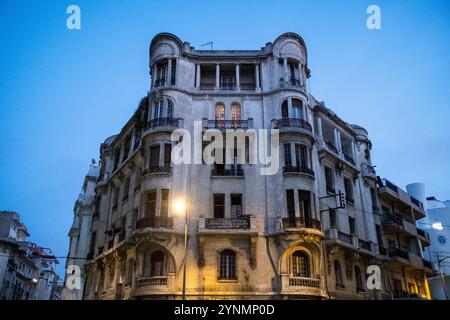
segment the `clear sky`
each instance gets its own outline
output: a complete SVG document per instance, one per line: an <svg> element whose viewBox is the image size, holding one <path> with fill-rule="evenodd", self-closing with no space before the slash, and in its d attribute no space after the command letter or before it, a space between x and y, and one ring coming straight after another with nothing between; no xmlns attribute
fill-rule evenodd
<svg viewBox="0 0 450 320"><path fill-rule="evenodd" d="M66 256L68 247L68 232L73 216L73 207L92 158L98 158L100 143L121 129L149 88L148 48L152 37L160 32L170 32L199 49L205 42L214 41L214 49L258 49L284 32L291 31L300 34L306 42L312 74L310 81L312 94L331 108L345 121L358 124L368 129L373 145L373 161L379 174L402 187L411 182L426 182L428 195L450 200L450 1L376 1L317 1L177 1L11 1L1 0L0 6L0 208L19 212L31 232L31 240L54 249L57 256ZM381 7L382 30L366 29L366 9L372 3ZM81 7L81 30L66 29L66 7L75 3Z"/></svg>

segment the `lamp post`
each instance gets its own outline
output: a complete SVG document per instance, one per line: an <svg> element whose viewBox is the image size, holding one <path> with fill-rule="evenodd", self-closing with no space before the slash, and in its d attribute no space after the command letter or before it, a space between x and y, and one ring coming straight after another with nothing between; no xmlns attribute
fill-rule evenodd
<svg viewBox="0 0 450 320"><path fill-rule="evenodd" d="M181 198L180 198L175 201L175 210L179 216L180 216L184 215L185 219L184 228L184 258L183 271L182 296L182 300L185 300L186 290L186 275L187 255L188 233L188 217L187 212L186 203L185 199Z"/></svg>

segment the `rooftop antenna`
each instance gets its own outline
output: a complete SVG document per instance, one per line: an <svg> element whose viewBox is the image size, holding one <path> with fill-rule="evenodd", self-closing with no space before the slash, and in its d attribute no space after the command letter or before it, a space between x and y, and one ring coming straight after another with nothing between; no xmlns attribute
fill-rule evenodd
<svg viewBox="0 0 450 320"><path fill-rule="evenodd" d="M200 46L202 47L208 45L212 46L211 47L211 50L213 50L213 42L211 41L207 43L206 43Z"/></svg>

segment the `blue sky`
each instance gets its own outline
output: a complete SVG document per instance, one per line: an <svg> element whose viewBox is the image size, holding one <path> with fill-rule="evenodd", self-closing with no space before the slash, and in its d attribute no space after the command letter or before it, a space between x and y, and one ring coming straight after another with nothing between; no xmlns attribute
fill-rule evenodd
<svg viewBox="0 0 450 320"><path fill-rule="evenodd" d="M214 41L214 49L258 49L284 32L291 31L300 34L306 42L312 74L310 81L312 93L346 121L359 124L368 129L373 145L373 157L378 173L403 187L410 182L425 181L428 194L443 199L450 199L450 89L450 1L316 1L216 1L7 1L1 0L0 7L0 208L19 212L31 232L31 240L54 249L58 256L67 255L68 241L67 233L71 223L73 206L91 159L98 157L100 143L107 137L118 132L136 108L139 100L149 90L148 48L152 37L159 32L171 32L198 48L207 41ZM381 6L382 30L366 29L366 9L371 3ZM70 31L66 27L66 7L75 3L81 7L81 30Z"/></svg>

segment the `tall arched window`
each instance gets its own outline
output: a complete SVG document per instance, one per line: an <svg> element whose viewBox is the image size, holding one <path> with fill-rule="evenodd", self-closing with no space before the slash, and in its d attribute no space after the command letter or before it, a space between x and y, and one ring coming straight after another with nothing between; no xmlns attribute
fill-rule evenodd
<svg viewBox="0 0 450 320"><path fill-rule="evenodd" d="M163 101L162 99L160 100L156 100L154 103L152 115L152 119L156 119L161 117L163 108Z"/></svg>
<svg viewBox="0 0 450 320"><path fill-rule="evenodd" d="M281 106L282 118L287 118L289 117L288 104L288 100L284 100L286 101L283 101Z"/></svg>
<svg viewBox="0 0 450 320"><path fill-rule="evenodd" d="M166 117L168 118L172 118L173 116L173 103L169 98L167 101L167 112Z"/></svg>
<svg viewBox="0 0 450 320"><path fill-rule="evenodd" d="M239 104L237 103L233 103L231 106L231 113L232 127L239 127L240 124L239 121L241 117L241 108Z"/></svg>
<svg viewBox="0 0 450 320"><path fill-rule="evenodd" d="M226 280L233 280L237 279L236 266L236 254L233 250L227 249L222 251L221 251L219 255L219 279Z"/></svg>
<svg viewBox="0 0 450 320"><path fill-rule="evenodd" d="M309 259L307 254L303 251L297 250L292 255L292 273L294 277L310 277Z"/></svg>
<svg viewBox="0 0 450 320"><path fill-rule="evenodd" d="M303 101L299 99L292 99L292 106L293 114L293 118L302 119L303 117Z"/></svg>
<svg viewBox="0 0 450 320"><path fill-rule="evenodd" d="M355 266L355 275L356 285L357 291L364 291L362 276L362 274L360 268L357 266Z"/></svg>
<svg viewBox="0 0 450 320"><path fill-rule="evenodd" d="M216 127L223 127L225 124L225 105L222 103L217 103L215 109L215 115Z"/></svg>
<svg viewBox="0 0 450 320"><path fill-rule="evenodd" d="M149 251L145 254L144 259L144 275L147 276L153 277L158 276L165 276L166 274L165 261L165 254L161 251L158 250L153 252Z"/></svg>
<svg viewBox="0 0 450 320"><path fill-rule="evenodd" d="M340 262L338 260L334 260L334 267L336 284L336 288L344 288L343 280L342 275Z"/></svg>

